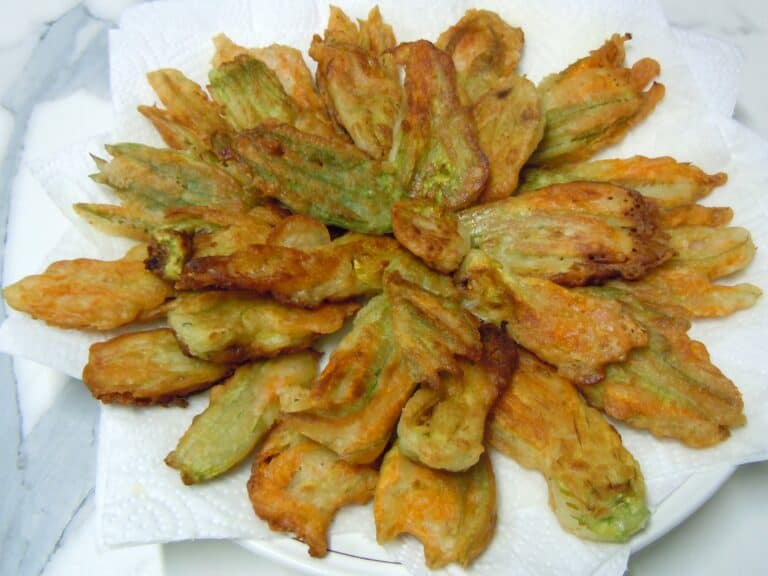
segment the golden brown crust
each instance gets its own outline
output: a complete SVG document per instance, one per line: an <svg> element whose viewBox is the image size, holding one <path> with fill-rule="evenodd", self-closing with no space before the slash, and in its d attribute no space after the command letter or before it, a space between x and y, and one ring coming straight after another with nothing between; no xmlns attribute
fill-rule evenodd
<svg viewBox="0 0 768 576"><path fill-rule="evenodd" d="M183 353L170 329L159 329L125 334L107 341L93 344L90 349L88 363L84 368L82 379L95 398L107 403L140 405L173 403L206 388L228 376L234 370L231 365L214 364L191 358Z"/></svg>
<svg viewBox="0 0 768 576"><path fill-rule="evenodd" d="M546 127L543 139L530 161L534 165L556 165L584 160L600 150L622 139L629 130L648 116L663 97L665 90L663 85L655 82L643 93L645 86L660 73L660 64L649 58L641 59L630 68L624 68L624 44L631 36L614 34L602 47L558 73L545 78L538 87L546 120Z"/></svg>
<svg viewBox="0 0 768 576"><path fill-rule="evenodd" d="M455 72L451 58L426 40L399 44L392 52L395 61L406 69L404 85L406 104L393 147L393 155L410 197L431 199L452 209L458 209L471 205L481 194L488 176L488 162L480 147L471 111L460 104L456 90Z"/></svg>
<svg viewBox="0 0 768 576"><path fill-rule="evenodd" d="M713 228L704 226L687 226L669 229L670 245L676 255L666 264L665 268L697 271L705 275L711 280L727 276L745 268L752 260L756 252L756 247L748 230L740 227Z"/></svg>
<svg viewBox="0 0 768 576"><path fill-rule="evenodd" d="M480 202L490 202L508 197L516 191L520 171L536 148L543 137L545 124L536 88L529 80L523 77L512 76L493 91L486 94L477 101L473 107L473 114L477 129L480 146L489 161L489 176L485 189L480 198Z"/></svg>
<svg viewBox="0 0 768 576"><path fill-rule="evenodd" d="M357 303L326 304L311 310L279 303L246 292L210 291L199 293L180 292L168 316L168 321L185 353L191 356L218 363L238 363L257 358L271 357L278 354L306 349L323 335L331 334L341 329L346 319L355 313L361 306Z"/></svg>
<svg viewBox="0 0 768 576"><path fill-rule="evenodd" d="M441 380L439 390L424 386L415 393L404 407L397 429L400 450L408 457L432 468L457 472L465 470L476 464L484 450L485 425L489 411L499 395L508 384L517 363L517 348L501 329L489 324L483 324L480 328L483 350L482 358L476 363L460 361L460 374L446 374Z"/></svg>
<svg viewBox="0 0 768 576"><path fill-rule="evenodd" d="M465 472L438 471L413 462L403 455L396 443L384 457L376 490L374 509L378 542L384 543L403 533L412 534L423 543L427 566L434 570L455 561L465 567L484 551L493 536L496 520L496 500L495 479L488 454L481 455L479 462Z"/></svg>
<svg viewBox="0 0 768 576"><path fill-rule="evenodd" d="M584 394L591 403L611 416L632 426L647 430L656 436L674 438L693 448L707 447L723 441L729 436L731 428L742 426L746 421L743 411L743 400L737 387L711 363L708 352L703 344L689 338L686 332L691 324L686 319L658 312L635 301L625 294L615 294L608 288L596 288L589 291L606 298L619 298L628 311L642 324L649 335L648 347L631 351L625 363L608 366L605 379L600 383L582 388Z"/></svg>
<svg viewBox="0 0 768 576"><path fill-rule="evenodd" d="M469 253L457 275L457 281L463 290L465 307L483 320L506 328L509 335L519 344L555 366L560 374L574 381L587 384L599 381L604 375L606 365L625 360L629 350L647 345L648 339L645 329L626 312L619 303L562 287L547 280L520 276L503 272L495 262L482 252L473 250Z"/></svg>
<svg viewBox="0 0 768 576"><path fill-rule="evenodd" d="M270 230L291 214L287 210L271 203L265 202L246 211L219 209L209 206L187 206L168 209L165 213L167 224L172 227L189 228L212 229L236 226L249 226L258 238L264 237L265 232Z"/></svg>
<svg viewBox="0 0 768 576"><path fill-rule="evenodd" d="M681 310L690 318L726 316L738 310L749 308L755 304L763 292L759 287L746 283L735 285L716 285L701 271L687 269L683 267L665 266L637 281L631 282L617 280L609 282L607 286L616 288L629 293L642 302L654 308L665 310L674 315L679 315Z"/></svg>
<svg viewBox="0 0 768 576"><path fill-rule="evenodd" d="M383 23L378 7L373 8L367 20L359 20L359 30L339 8L332 6L324 38L315 35L308 53L318 64L316 77L319 90L338 128L348 133L354 143L374 158L381 159L387 155L392 145L393 129L400 107L400 88L397 75L384 51L394 47L396 43L391 27Z"/></svg>
<svg viewBox="0 0 768 576"><path fill-rule="evenodd" d="M715 188L726 183L727 175L723 173L707 174L695 165L679 162L670 157L649 158L642 156L634 156L629 158L602 160L569 164L548 168L530 168L525 171L521 191L528 191L544 187L551 184L575 181L591 181L606 182L637 191L647 197L651 198L663 209L689 205L706 196Z"/></svg>
<svg viewBox="0 0 768 576"><path fill-rule="evenodd" d="M587 406L572 384L527 352L521 351L519 368L493 411L489 428L490 444L525 467L536 469L543 473L549 485L550 504L564 529L591 540L624 541L644 526L650 514L645 503L645 487L638 463L623 446L619 434L596 410Z"/></svg>
<svg viewBox="0 0 768 576"><path fill-rule="evenodd" d="M309 216L298 214L286 217L272 230L266 240L267 244L283 246L291 248L304 249L317 248L331 244L330 234L326 226L318 220Z"/></svg>
<svg viewBox="0 0 768 576"><path fill-rule="evenodd" d="M43 274L29 276L3 289L3 295L10 306L50 325L66 328L109 330L132 323L160 307L173 293L172 286L156 277L145 269L142 261L133 259L110 261L87 259L77 259L53 262Z"/></svg>
<svg viewBox="0 0 768 576"><path fill-rule="evenodd" d="M279 301L311 307L317 306L324 301L342 301L355 296L372 293L381 289L381 276L384 269L402 250L393 238L348 234L329 245L310 250L300 250L283 246L255 245L230 255L193 258L185 266L176 288L183 290L206 288L248 290L261 294L270 294Z"/></svg>
<svg viewBox="0 0 768 576"><path fill-rule="evenodd" d="M476 102L487 92L498 89L503 81L514 75L522 52L524 37L522 29L508 25L496 13L484 10L469 9L457 23L441 34L435 45L451 56L455 65L459 90L463 103L468 104Z"/></svg>
<svg viewBox="0 0 768 576"><path fill-rule="evenodd" d="M223 118L219 105L211 100L202 88L175 69L158 69L147 74L147 79L165 108L139 106L138 110L151 121L165 142L172 148L181 149L191 147L201 150L209 150L211 146L211 137L215 134L230 129Z"/></svg>
<svg viewBox="0 0 768 576"><path fill-rule="evenodd" d="M444 273L451 273L457 269L470 247L468 235L459 222L455 214L429 200L410 199L394 203L392 210L392 223L394 235L400 243L434 270Z"/></svg>
<svg viewBox="0 0 768 576"><path fill-rule="evenodd" d="M372 386L371 397L366 399L367 389L355 389L349 390L355 395L352 407L348 409L320 410L316 414L311 410L291 414L286 417L286 421L291 427L332 450L345 461L357 464L371 464L382 454L390 440L404 406L413 392L416 383L407 371L396 364L390 361L382 369L376 380L372 384L370 372L365 375L370 378L364 382ZM363 383L356 379L353 384Z"/></svg>
<svg viewBox="0 0 768 576"><path fill-rule="evenodd" d="M659 225L658 211L654 203L646 200L638 193L606 183L588 182L572 182L565 184L557 184L498 202L474 207L461 212L460 220L469 230L473 246L482 250L502 264L506 271L524 275L545 278L562 285L571 286L599 283L616 276L632 279L639 278L671 257L673 253L668 237Z"/></svg>
<svg viewBox="0 0 768 576"><path fill-rule="evenodd" d="M673 228L687 226L722 227L729 224L733 217L733 210L728 207L709 207L696 204L691 204L665 209L660 212L660 223L663 228Z"/></svg>
<svg viewBox="0 0 768 576"><path fill-rule="evenodd" d="M365 504L373 496L378 474L374 468L351 464L342 460L330 450L292 430L289 424L281 424L271 432L254 460L248 486L248 493L255 513L269 524L273 530L293 533L309 546L309 554L316 557L325 556L328 548L327 531L337 510L344 506L352 504Z"/></svg>

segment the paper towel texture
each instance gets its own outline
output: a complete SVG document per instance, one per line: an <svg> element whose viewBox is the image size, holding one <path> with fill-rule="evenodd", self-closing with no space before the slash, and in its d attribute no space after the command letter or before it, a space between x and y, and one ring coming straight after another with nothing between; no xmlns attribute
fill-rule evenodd
<svg viewBox="0 0 768 576"><path fill-rule="evenodd" d="M523 27L527 41L520 70L536 81L596 48L614 32L632 32L628 60L649 56L661 62L667 95L652 116L601 157L669 155L695 163L710 171L726 170L730 182L707 199L708 204L734 206L735 224L749 227L758 246L768 246L768 205L762 193L768 185L768 144L726 117L733 111L740 72L740 60L730 47L669 29L657 4L649 1L566 0L469 2L454 0L439 5L421 0L408 1L379 1L383 17L392 24L398 40L433 39L472 6L494 9L511 24ZM313 34L323 31L329 7L309 0L289 0L279 4L229 0L221 2L158 2L129 9L110 38L111 80L115 118L115 132L33 168L52 200L73 220L72 229L50 260L79 255L107 258L120 257L127 243L101 236L79 223L69 207L74 201L109 202L110 193L86 178L93 169L86 152L101 154L104 141L135 141L158 145L162 142L135 107L157 100L145 79L146 71L173 66L204 85L213 50L210 37L224 31L236 42L257 47L279 41L306 50ZM279 538L253 515L246 495L247 465L205 486L185 487L163 459L208 399L197 396L187 409L102 407L97 494L103 542L109 545L170 541L194 538ZM692 335L706 343L716 364L742 389L749 424L721 446L697 452L670 442L660 442L643 433L619 427L625 443L643 467L652 508L658 505L694 472L725 463L737 463L768 458L768 380L762 359L768 352L765 321L768 304L763 298L755 308L724 320L696 323ZM622 574L631 546L590 544L563 533L547 506L546 485L541 477L494 453L500 501L498 531L490 548L469 570L474 574L498 574L513 566L519 574ZM0 328L0 349L51 365L79 378L90 343L104 335L56 330L14 313ZM359 531L374 539L371 511L365 506L342 511L333 532ZM425 573L420 545L410 538L386 548L413 573ZM768 286L768 260L761 250L748 270L731 279ZM371 5L366 1L337 2L352 17L365 17ZM463 573L453 566L445 573Z"/></svg>

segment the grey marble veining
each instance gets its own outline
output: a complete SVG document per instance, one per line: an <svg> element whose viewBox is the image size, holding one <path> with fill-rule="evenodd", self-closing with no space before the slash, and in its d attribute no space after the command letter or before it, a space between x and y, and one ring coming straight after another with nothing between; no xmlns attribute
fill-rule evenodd
<svg viewBox="0 0 768 576"><path fill-rule="evenodd" d="M690 30L701 30L707 28L721 35L730 37L739 36L750 36L764 32L759 23L748 17L736 8L730 12L733 17L728 19L715 27L710 26L708 18L695 18L675 20L671 22L675 27Z"/></svg>
<svg viewBox="0 0 768 576"><path fill-rule="evenodd" d="M27 124L35 106L41 102L59 97L83 87L105 98L109 97L109 78L107 52L107 24L101 23L102 29L75 60L69 59L74 50L77 31L90 22L96 22L83 7L77 6L50 25L43 35L22 75L3 98L1 104L13 114L15 123L0 170L0 188L3 192L0 202L0 219L4 231L7 220L11 185L20 161ZM0 270L4 260L4 241L0 253Z"/></svg>
<svg viewBox="0 0 768 576"><path fill-rule="evenodd" d="M85 388L73 382L57 398L53 406L24 441L16 459L14 484L2 487L9 502L2 519L5 524L0 561L0 574L24 576L41 574L72 518L94 488L96 464L96 430L99 408Z"/></svg>
<svg viewBox="0 0 768 576"><path fill-rule="evenodd" d="M31 433L22 441L21 425L13 367L9 358L4 356L0 360L0 495L0 574L24 576L41 574L71 519L94 488L96 452L95 436L98 419L98 406L83 387L70 383ZM0 169L0 219L2 223L3 241L0 251L0 270L5 258L5 229L9 209L10 191L21 160L27 124L35 106L42 102L60 97L84 88L107 99L109 92L107 33L109 23L93 18L83 6L77 6L46 27L23 73L3 97L1 104L13 114L14 125ZM98 26L98 31L74 59L78 31L87 25ZM0 319L5 315L0 308Z"/></svg>
<svg viewBox="0 0 768 576"><path fill-rule="evenodd" d="M695 2L688 0L659 0L670 23L677 28L698 30L708 34L726 37L733 41L742 36L752 36L765 33L768 26L768 14L760 5L763 0L714 0Z"/></svg>
<svg viewBox="0 0 768 576"><path fill-rule="evenodd" d="M697 2L690 0L660 0L671 24L678 28L698 32L719 38L737 46L745 56L745 64L739 99L737 103L734 115L736 119L765 137L768 136L768 116L765 112L764 96L766 84L764 58L768 44L768 5L762 0L708 0Z"/></svg>

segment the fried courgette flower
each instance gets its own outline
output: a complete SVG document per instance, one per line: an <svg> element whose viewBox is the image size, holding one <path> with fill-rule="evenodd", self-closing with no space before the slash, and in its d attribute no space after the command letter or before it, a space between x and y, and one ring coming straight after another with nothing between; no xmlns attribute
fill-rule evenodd
<svg viewBox="0 0 768 576"><path fill-rule="evenodd" d="M664 85L654 82L648 91L643 91L647 84L660 73L660 66L655 60L648 58L641 59L630 68L624 68L625 53L624 44L632 36L614 34L602 47L571 65L562 72L548 76L538 86L546 126L543 139L529 162L535 165L555 165L587 159L598 151L620 140L633 127L649 115L664 95Z"/></svg>
<svg viewBox="0 0 768 576"><path fill-rule="evenodd" d="M284 217L279 210L266 206L258 206L247 212L243 212L194 206L193 207L167 209L145 231L151 240L148 257L145 261L147 269L169 282L179 282L186 262L195 257L214 256L226 256L254 245L268 242L273 232ZM122 211L110 211L109 215L97 206L99 223L110 225L117 218L116 231L131 231L146 223L134 221Z"/></svg>
<svg viewBox="0 0 768 576"><path fill-rule="evenodd" d="M692 164L679 162L669 157L649 158L641 156L635 156L624 159L614 159L568 164L544 168L529 168L524 171L520 191L525 192L560 183L583 181L606 182L634 190L653 200L663 208L670 208L689 205L708 195L714 188L725 184L727 177L725 173L707 174Z"/></svg>
<svg viewBox="0 0 768 576"><path fill-rule="evenodd" d="M715 317L726 316L739 310L750 308L754 305L762 294L762 290L757 286L747 283L731 285L721 285L713 283L706 274L696 270L673 266L666 266L655 271L638 281L631 282L621 281L611 281L606 285L629 293L638 300L653 307L665 310L674 315L683 315L690 318Z"/></svg>
<svg viewBox="0 0 768 576"><path fill-rule="evenodd" d="M113 261L104 261L84 258L54 262L41 274L28 276L4 288L3 295L9 306L53 326L68 328L99 330L111 330L131 323L157 317L155 313L174 293L173 287L146 270L142 258L134 257L135 251L131 251L125 258ZM146 245L138 249L145 257Z"/></svg>
<svg viewBox="0 0 768 576"><path fill-rule="evenodd" d="M325 556L328 549L327 531L337 510L350 504L364 504L372 498L378 475L373 467L352 464L345 461L332 451L296 432L289 425L280 424L271 432L256 455L248 485L248 494L255 513L268 523L273 530L293 532L297 537L308 545L310 555L317 557Z"/></svg>
<svg viewBox="0 0 768 576"><path fill-rule="evenodd" d="M168 313L168 322L185 352L191 356L219 363L236 363L309 348L320 336L337 332L343 325L346 319L357 311L361 305L354 302L322 305L315 309L308 309L283 304L242 291L209 291L205 292L183 292L178 295Z"/></svg>
<svg viewBox="0 0 768 576"><path fill-rule="evenodd" d="M530 193L471 208L460 213L459 220L468 229L473 247L481 250L501 264L506 272L548 279L559 284L570 286L594 283L616 276L635 280L673 256L667 236L660 228L657 207L635 192L606 183L574 182L549 186Z"/></svg>
<svg viewBox="0 0 768 576"><path fill-rule="evenodd" d="M208 94L197 84L176 69L161 69L147 73L147 79L165 108L154 106L139 106L138 111L149 119L168 146L175 149L191 149L197 154L204 154L211 150L211 139L214 134L228 130L229 126L223 116L220 106L209 98Z"/></svg>
<svg viewBox="0 0 768 576"><path fill-rule="evenodd" d="M276 207L268 205L258 206L244 212L238 209L216 208L205 206L188 206L168 209L157 212L148 212L136 204L119 205L84 203L73 204L75 212L93 226L103 233L147 242L151 241L155 232L161 229L184 233L199 234L200 246L194 252L208 255L214 252L214 247L221 244L232 245L235 238L244 239L247 231L249 244L266 242L273 228L285 217L285 213ZM246 246L245 242L240 240L239 245Z"/></svg>
<svg viewBox="0 0 768 576"><path fill-rule="evenodd" d="M513 75L502 83L499 88L482 96L473 106L473 114L477 130L480 147L488 159L489 167L488 181L480 198L480 202L490 202L508 197L517 189L520 172L543 137L545 124L536 87L526 78Z"/></svg>
<svg viewBox="0 0 768 576"><path fill-rule="evenodd" d="M384 233L391 231L390 211L393 203L406 197L406 191L394 167L388 163L376 160L355 146L339 139L320 137L302 132L286 124L263 124L252 130L218 138L215 145L219 157L228 161L236 161L248 169L254 186L262 194L276 199L295 212L312 216L326 223L361 232Z"/></svg>
<svg viewBox="0 0 768 576"><path fill-rule="evenodd" d="M359 463L369 463L376 459L386 447L405 404L419 383L440 386L440 374L448 372L458 374L460 367L458 357L479 359L481 348L479 335L470 316L461 308L458 295L449 278L436 274L417 264L406 265L399 260L384 275L384 293L371 299L355 318L353 328L341 341L305 400L294 404L287 420L294 429L332 449L346 460Z"/></svg>
<svg viewBox="0 0 768 576"><path fill-rule="evenodd" d="M712 281L733 274L745 268L753 259L756 248L748 231L742 228L699 225L682 225L668 230L671 248L675 251L675 256L662 266L636 282L614 280L607 285L631 295L640 302L654 309L661 309L671 316L690 318L723 316L753 306L762 294L762 290L757 286L747 283L732 285L719 285Z"/></svg>
<svg viewBox="0 0 768 576"><path fill-rule="evenodd" d="M403 184L411 198L428 198L453 210L471 205L483 191L488 175L488 162L480 147L471 111L460 104L457 93L455 71L451 58L427 40L399 44L392 52L395 61L405 69L404 86L406 101L401 120L397 127L391 156L397 167Z"/></svg>
<svg viewBox="0 0 768 576"><path fill-rule="evenodd" d="M284 91L276 74L262 61L247 55L241 55L209 72L209 90L214 100L218 102L229 125L238 131L250 129L267 120L293 124L299 111L293 99Z"/></svg>
<svg viewBox="0 0 768 576"><path fill-rule="evenodd" d="M243 210L254 206L257 200L254 194L243 187L239 181L226 170L214 162L197 158L188 152L155 148L139 144L126 143L105 146L112 159L108 161L94 157L99 172L91 177L97 182L109 186L125 205L137 207L149 214L161 212L169 208L196 206L234 210Z"/></svg>
<svg viewBox="0 0 768 576"><path fill-rule="evenodd" d="M483 252L472 249L457 274L457 281L463 292L464 306L484 321L505 327L508 334L519 344L555 366L562 376L581 383L592 383L602 379L608 364L625 360L629 351L648 344L646 330L618 303L562 287L547 280L520 276L504 272L498 264Z"/></svg>
<svg viewBox="0 0 768 576"><path fill-rule="evenodd" d="M459 94L463 104L474 104L486 93L498 90L503 82L514 75L521 56L524 40L524 34L522 29L510 26L495 13L490 11L470 9L457 23L441 34L436 43L437 47L449 54L452 58L455 67Z"/></svg>
<svg viewBox="0 0 768 576"><path fill-rule="evenodd" d="M270 295L280 302L308 307L316 307L326 301L339 302L355 296L376 294L382 290L382 272L394 259L407 254L393 238L355 234L346 234L327 245L307 250L273 245L254 245L226 256L193 257L185 266L176 287L182 290L209 288L246 290L263 295Z"/></svg>
<svg viewBox="0 0 768 576"><path fill-rule="evenodd" d="M493 536L496 522L496 486L490 458L484 453L477 464L463 472L449 472L436 470L414 462L402 454L396 443L386 455L382 464L374 502L374 514L378 542L384 543L403 533L411 534L423 543L427 566L433 570L454 562L466 566L484 551Z"/></svg>
<svg viewBox="0 0 768 576"><path fill-rule="evenodd" d="M232 365L211 363L184 355L171 329L158 329L125 334L104 342L95 343L90 348L88 362L83 371L82 379L95 398L103 402L139 405L176 403L185 404L184 397L205 389L228 376L234 369Z"/></svg>
<svg viewBox="0 0 768 576"><path fill-rule="evenodd" d="M340 128L348 133L355 145L375 158L381 159L387 155L392 145L393 131L400 107L400 86L397 72L390 55L383 53L397 45L390 26L384 23L377 6L370 11L367 20L360 20L357 26L337 7L331 5L328 25L322 38L315 34L308 54L318 63L316 78L318 87L334 120Z"/></svg>
<svg viewBox="0 0 768 576"><path fill-rule="evenodd" d="M397 429L398 440L401 452L412 459L432 468L457 472L465 470L476 464L484 450L485 430L488 413L501 392L506 388L517 363L516 347L503 331L492 325L486 324L479 327L484 349L481 360L476 363L461 361L459 365L461 373L444 375L438 388L423 386L410 399L404 408Z"/></svg>
<svg viewBox="0 0 768 576"><path fill-rule="evenodd" d="M375 460L385 448L402 409L415 386L406 369L391 359L394 346L389 304L382 294L371 300L357 315L352 330L342 340L305 399L294 404L291 410L299 410L286 417L292 428L329 448L346 460L357 463L369 463Z"/></svg>
<svg viewBox="0 0 768 576"><path fill-rule="evenodd" d="M620 436L598 411L588 406L570 382L556 374L554 370L527 352L521 351L520 362L511 382L494 409L489 427L491 445L528 468L539 470L547 478L550 504L563 528L583 538L593 540L623 542L644 527L650 515L645 502L645 487L639 465L622 444Z"/></svg>
<svg viewBox="0 0 768 576"><path fill-rule="evenodd" d="M207 481L228 471L244 460L273 426L280 414L280 390L294 387L307 388L315 377L317 368L317 354L309 352L288 354L272 360L243 365L225 382L211 389L209 406L195 418L174 449L165 459L166 464L180 471L182 480L186 485Z"/></svg>
<svg viewBox="0 0 768 576"><path fill-rule="evenodd" d="M713 228L704 226L676 227L669 230L670 246L676 254L668 263L669 268L683 268L700 272L712 280L727 276L745 268L752 260L757 249L748 230L740 227Z"/></svg>
<svg viewBox="0 0 768 576"><path fill-rule="evenodd" d="M217 69L244 56L261 61L275 74L287 96L293 100L295 112L291 121L296 127L306 132L323 136L341 136L334 128L325 108L323 100L316 90L311 73L298 49L287 46L275 44L260 48L246 48L236 44L224 34L218 34L213 40L216 50L211 64Z"/></svg>
<svg viewBox="0 0 768 576"><path fill-rule="evenodd" d="M521 29L509 25L493 12L472 9L467 11L460 21L440 35L436 45L451 56L456 70L458 92L462 103L471 107L477 130L479 144L489 163L488 180L480 198L483 203L507 197L516 189L520 170L537 147L544 134L544 120L535 84L515 73L522 51L524 36Z"/></svg>
<svg viewBox="0 0 768 576"><path fill-rule="evenodd" d="M394 235L399 242L412 253L417 256L429 267L443 273L451 273L457 269L470 247L469 235L455 213L427 199L410 199L394 203L392 210L392 222Z"/></svg>
<svg viewBox="0 0 768 576"><path fill-rule="evenodd" d="M151 227L150 236L149 257L146 261L147 268L164 279L174 283L180 280L185 266L190 259L211 256L229 256L241 251L246 251L253 245L268 245L299 249L312 249L331 245L330 233L324 224L308 216L300 215L287 216L279 209L270 205L256 207L245 213L199 207L180 208L166 210L163 219ZM130 222L124 221L123 226L132 226Z"/></svg>
<svg viewBox="0 0 768 576"><path fill-rule="evenodd" d="M656 311L650 306L640 304L624 293L603 287L588 289L591 293L603 298L618 298L629 313L643 325L649 336L648 347L631 351L624 363L609 366L604 380L596 384L580 387L589 402L609 415L634 427L648 430L656 436L674 438L693 448L706 447L724 441L730 434L730 429L745 425L742 396L736 387L711 361L704 345L689 338L686 332L690 326L689 321Z"/></svg>

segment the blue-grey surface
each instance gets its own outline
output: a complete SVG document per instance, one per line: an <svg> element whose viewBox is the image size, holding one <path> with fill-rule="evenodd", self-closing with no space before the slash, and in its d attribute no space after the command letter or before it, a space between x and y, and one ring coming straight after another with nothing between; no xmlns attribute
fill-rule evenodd
<svg viewBox="0 0 768 576"><path fill-rule="evenodd" d="M94 488L95 470L95 435L98 418L98 406L78 382L70 382L56 398L52 406L26 438L22 438L15 379L10 358L3 355L0 360L0 535L0 574L24 576L40 574L74 514ZM23 74L2 99L2 105L13 114L15 122L0 170L0 215L4 241L9 208L10 191L22 156L25 132L33 108L41 102L56 98L82 88L107 98L109 89L107 46L108 23L97 21L78 5L46 28ZM91 21L101 28L76 59L72 59L77 32ZM5 259L5 240L0 249L0 271Z"/></svg>
<svg viewBox="0 0 768 576"><path fill-rule="evenodd" d="M72 517L94 488L96 461L95 426L98 420L99 409L84 386L72 380L58 396L52 407L24 440L12 457L12 474L8 475L9 484L2 487L4 497L2 554L0 558L0 574L24 576L40 574L54 551Z"/></svg>

